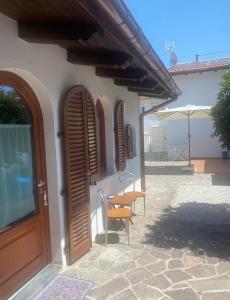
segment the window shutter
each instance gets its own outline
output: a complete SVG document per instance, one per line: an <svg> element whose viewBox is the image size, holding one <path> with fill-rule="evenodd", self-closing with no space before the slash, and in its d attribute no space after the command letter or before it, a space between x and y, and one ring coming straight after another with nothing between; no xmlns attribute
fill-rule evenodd
<svg viewBox="0 0 230 300"><path fill-rule="evenodd" d="M134 155L134 145L133 134L133 130L132 126L128 124L125 129L126 135L126 153L127 159L133 159Z"/></svg>
<svg viewBox="0 0 230 300"><path fill-rule="evenodd" d="M89 185L88 170L89 172L88 153L88 146L87 125L85 99L85 88L81 86L74 86L67 94L64 98L62 114L63 118L63 149L64 155L63 166L65 171L66 205L66 212L69 244L67 248L68 250L68 262L72 263L91 249L91 237L90 206Z"/></svg>
<svg viewBox="0 0 230 300"><path fill-rule="evenodd" d="M132 127L133 137L133 154L135 158L137 156L136 147L136 131L134 127Z"/></svg>
<svg viewBox="0 0 230 300"><path fill-rule="evenodd" d="M86 107L87 117L87 122L88 140L89 164L89 168L91 175L91 184L94 184L99 178L98 154L97 147L97 139L96 120L96 116L95 105L93 100L91 96L87 90L85 90Z"/></svg>
<svg viewBox="0 0 230 300"><path fill-rule="evenodd" d="M118 171L122 171L124 170L126 165L125 150L125 139L124 120L124 101L120 100L116 102L114 114L114 118L115 128L114 127L115 135L115 143L116 167Z"/></svg>
<svg viewBox="0 0 230 300"><path fill-rule="evenodd" d="M100 157L99 170L101 176L106 173L106 146L105 127L105 119L104 110L101 101L98 99L96 103L96 112L98 120L98 130L99 134L98 137L98 148L97 148L99 153L98 157Z"/></svg>

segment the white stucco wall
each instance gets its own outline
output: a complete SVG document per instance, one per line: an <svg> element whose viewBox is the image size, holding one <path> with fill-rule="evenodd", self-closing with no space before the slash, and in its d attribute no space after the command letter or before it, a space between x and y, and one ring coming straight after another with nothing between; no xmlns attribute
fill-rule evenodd
<svg viewBox="0 0 230 300"><path fill-rule="evenodd" d="M213 105L216 103L221 71L213 71L211 72L196 73L185 75L178 75L173 77L179 87L182 91L182 95L177 100L169 106L170 108L183 106L191 104L194 105ZM212 119L191 119L191 157L221 157L221 147L218 142L217 138L211 137L213 130ZM187 120L178 120L174 121L168 122L168 130L169 144L187 144Z"/></svg>
<svg viewBox="0 0 230 300"><path fill-rule="evenodd" d="M221 73L223 71L209 71L211 72L196 73L185 75L175 75L173 78L183 93L177 100L167 107L170 108L178 107L188 105L213 105L216 103ZM213 130L212 119L191 119L191 157L221 157L221 146L216 137L211 137ZM188 144L188 133L187 120L162 121L157 125L157 118L151 115L145 117L145 129L147 132L151 132L150 124L153 126L167 126L168 145L184 145Z"/></svg>
<svg viewBox="0 0 230 300"><path fill-rule="evenodd" d="M94 239L96 234L103 230L101 202L97 194L97 189L102 186L106 192L111 194L121 192L121 188L118 179L119 174L115 170L114 134L113 129L114 125L113 116L115 102L119 99L125 100L125 122L134 125L136 130L137 148L137 156L132 160L128 160L126 170L134 172L137 180L137 187L140 188L140 163L139 134L139 99L134 93L130 93L126 88L115 86L113 80L101 78L96 76L94 67L79 66L68 63L66 59L66 51L58 46L28 43L18 38L17 25L14 21L0 14L0 26L1 30L0 39L0 69L8 69L20 75L31 85L38 97L42 108L44 121L47 166L49 197L49 204L51 228L53 262L65 262L65 258L63 249L65 245L64 210L64 204L63 197L59 194L63 187L63 181L61 163L61 144L57 134L60 128L59 119L59 107L60 101L68 89L74 85L80 84L85 86L89 91L95 101L100 97L105 111L106 129L107 164L111 174L90 188L92 229L92 238Z"/></svg>

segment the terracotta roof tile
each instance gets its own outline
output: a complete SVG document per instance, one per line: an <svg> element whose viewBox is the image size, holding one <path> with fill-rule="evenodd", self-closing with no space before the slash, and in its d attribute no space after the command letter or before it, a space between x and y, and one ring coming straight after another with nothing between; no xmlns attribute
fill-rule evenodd
<svg viewBox="0 0 230 300"><path fill-rule="evenodd" d="M221 58L210 60L196 61L184 63L179 63L168 69L171 74L174 75L184 74L200 72L208 71L225 69L230 67L230 57L224 57L226 58Z"/></svg>

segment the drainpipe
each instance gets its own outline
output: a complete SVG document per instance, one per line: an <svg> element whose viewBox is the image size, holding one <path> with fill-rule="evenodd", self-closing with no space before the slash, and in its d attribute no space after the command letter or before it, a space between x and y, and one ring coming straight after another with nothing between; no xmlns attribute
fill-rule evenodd
<svg viewBox="0 0 230 300"><path fill-rule="evenodd" d="M148 110L140 114L140 142L141 160L141 190L144 191L145 191L146 188L145 183L145 164L144 145L144 117L149 114L153 113L160 109L160 108L177 100L178 97L173 97L175 98L171 98L164 102L158 105L154 106Z"/></svg>

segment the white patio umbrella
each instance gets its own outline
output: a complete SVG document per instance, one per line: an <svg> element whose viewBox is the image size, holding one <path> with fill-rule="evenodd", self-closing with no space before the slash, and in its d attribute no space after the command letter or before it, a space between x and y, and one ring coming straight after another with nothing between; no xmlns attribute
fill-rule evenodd
<svg viewBox="0 0 230 300"><path fill-rule="evenodd" d="M190 119L193 118L209 118L210 114L211 106L204 106L186 105L186 106L174 108L169 109L167 108L161 111L156 112L155 114L158 118L160 120L172 120L187 119L188 121L188 133L189 153L189 166L191 166L190 147L191 134L190 131Z"/></svg>

